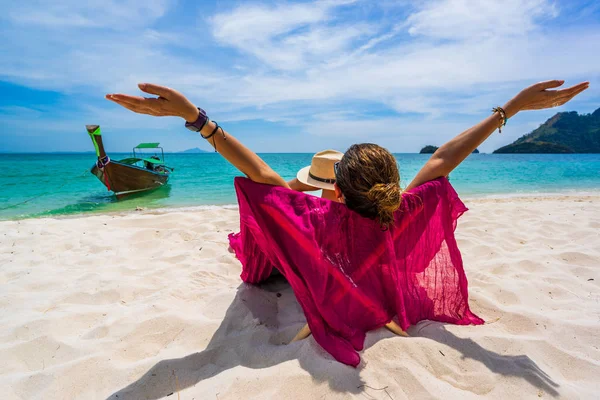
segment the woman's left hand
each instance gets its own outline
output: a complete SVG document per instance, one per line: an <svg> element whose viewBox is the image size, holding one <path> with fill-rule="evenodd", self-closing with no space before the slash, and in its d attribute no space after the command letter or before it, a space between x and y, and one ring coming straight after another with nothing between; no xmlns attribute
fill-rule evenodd
<svg viewBox="0 0 600 400"><path fill-rule="evenodd" d="M565 82L562 80L553 80L538 83L524 89L511 100L507 104L505 109L513 109L515 113L519 111L530 110L538 110L561 106L569 101L574 97L589 87L589 82L583 82L569 88L554 90L548 90L562 86Z"/></svg>
<svg viewBox="0 0 600 400"><path fill-rule="evenodd" d="M156 116L176 116L184 118L187 122L193 122L197 120L199 113L197 107L182 94L174 89L158 85L145 83L138 85L141 91L151 94L158 95L158 98L147 98L122 94L107 94L106 99L110 100L134 112Z"/></svg>

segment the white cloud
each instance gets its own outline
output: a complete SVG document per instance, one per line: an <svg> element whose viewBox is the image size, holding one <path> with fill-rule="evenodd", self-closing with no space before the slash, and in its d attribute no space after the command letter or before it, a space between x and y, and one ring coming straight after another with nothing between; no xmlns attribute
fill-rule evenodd
<svg viewBox="0 0 600 400"><path fill-rule="evenodd" d="M500 39L488 39L473 43L447 43L440 45L427 44L398 46L378 53L368 53L354 60L351 64L329 69L321 69L310 74L301 74L294 76L250 75L246 82L231 92L231 101L264 106L283 102L304 101L316 101L320 102L358 100L371 101L386 105L400 112L419 112L427 114L478 111L472 103L463 104L471 107L455 110L455 98L474 97L492 91L505 96L513 94L527 83L558 77L575 79L598 74L600 62L600 54L594 51L600 32L586 33L586 40L581 40L582 32L575 31L547 37L538 35L513 40L511 46L502 47L504 42ZM509 99L499 98L495 101L505 101Z"/></svg>
<svg viewBox="0 0 600 400"><path fill-rule="evenodd" d="M38 88L54 90L89 101L91 95L100 100L104 93L137 91L135 84L146 80L178 88L221 121L267 120L281 125L286 132L311 132L316 145L334 142L345 148L366 130L387 143L416 150L420 135L428 134L440 139L467 127L464 123L502 103L524 86L538 80L558 78L569 81L600 78L600 54L596 48L600 40L600 28L596 25L565 25L550 29L544 27L560 10L547 0L493 2L450 0L418 3L399 19L388 9L376 20L360 7L379 7L374 3L332 2L280 3L274 6L242 4L232 10L209 17L209 30L174 31L154 22L168 14L172 1L153 0L147 3L95 1L78 3L63 0L44 6L38 4L16 5L7 10L0 32L7 40L0 41L0 52L11 56L0 58L0 79ZM65 114L97 115L115 126L166 127L170 123L114 111L111 104L92 110L83 103L61 116L79 125L83 119ZM599 97L599 92L592 86L587 95ZM397 131L406 133L402 143L396 137ZM63 24L59 18L71 19Z"/></svg>
<svg viewBox="0 0 600 400"><path fill-rule="evenodd" d="M230 12L218 14L211 18L213 34L217 40L230 45L239 46L256 40L260 42L268 40L277 35L283 34L301 26L322 21L327 15L328 7L317 3L307 4L283 5L272 7L258 5L240 6Z"/></svg>
<svg viewBox="0 0 600 400"><path fill-rule="evenodd" d="M557 16L557 9L554 4L546 0L505 0L501 1L483 0L438 0L421 3L420 9L409 17L406 22L410 34L416 36L420 35L440 39L468 39L488 37L523 35L537 28L537 20L544 18L552 18Z"/></svg>
<svg viewBox="0 0 600 400"><path fill-rule="evenodd" d="M306 67L304 61L308 52L305 47L284 46L289 43L323 43L319 39L302 40L308 36L305 31L294 31L301 23L311 33L336 20L315 3L300 5L315 14L297 13L311 18L298 18L287 14L284 7L260 8L262 14L280 20L280 25L264 29L254 44L243 50L263 59L268 65L287 70L282 73L264 70L246 72L227 94L229 102L264 109L272 105L286 103L291 107L315 101L329 107L333 102L366 101L385 106L401 113L421 113L431 116L442 116L448 113L471 113L490 108L490 100L497 104L505 101L526 83L559 77L569 79L598 75L600 56L594 49L600 34L600 29L586 30L572 27L549 33L538 28L540 21L557 16L557 8L547 0L511 1L506 2L446 0L423 3L405 21L378 35L373 31L364 42L354 40L360 35L351 36L321 53L318 62ZM240 49L253 38L251 30L239 29L217 38ZM245 6L241 6L230 13L218 15L218 19L236 21L254 13L244 13ZM419 36L415 39L399 38L403 30ZM383 41L388 46L378 47Z"/></svg>
<svg viewBox="0 0 600 400"><path fill-rule="evenodd" d="M41 0L42 1L29 1L25 4L21 3L13 4L8 14L12 20L20 24L35 25L57 28L80 27L106 27L118 30L129 28L135 26L145 25L162 16L163 16L171 0L146 0L142 2L135 0L88 0L84 1L72 0L59 0L50 2Z"/></svg>
<svg viewBox="0 0 600 400"><path fill-rule="evenodd" d="M210 18L211 33L220 44L233 47L246 54L253 56L273 68L284 70L301 70L311 63L317 63L323 55L335 55L349 47L352 41L368 34L372 29L366 24L343 24L332 26L327 25L334 17L334 12L337 7L348 5L353 1L319 1L311 3L293 4L281 4L273 6L255 5L242 5L228 12L221 13Z"/></svg>

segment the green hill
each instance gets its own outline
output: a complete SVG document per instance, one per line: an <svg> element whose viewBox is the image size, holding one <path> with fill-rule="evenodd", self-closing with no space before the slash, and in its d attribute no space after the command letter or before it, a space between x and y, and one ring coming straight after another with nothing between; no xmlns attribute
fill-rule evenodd
<svg viewBox="0 0 600 400"><path fill-rule="evenodd" d="M500 148L494 151L494 153L600 153L600 108L590 114L579 115L577 112L564 112L558 113L549 119L539 127L530 133L521 137L511 144Z"/></svg>

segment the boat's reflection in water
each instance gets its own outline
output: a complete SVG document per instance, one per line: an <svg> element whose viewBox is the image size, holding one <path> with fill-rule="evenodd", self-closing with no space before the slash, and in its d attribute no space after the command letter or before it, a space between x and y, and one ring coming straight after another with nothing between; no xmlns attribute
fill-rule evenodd
<svg viewBox="0 0 600 400"><path fill-rule="evenodd" d="M35 216L52 216L88 212L100 212L104 213L115 212L124 212L131 211L142 208L159 208L165 205L162 201L170 196L171 188L171 184L147 191L132 194L118 201L116 197L112 192L97 192L93 194L80 197L73 203L60 208L47 210Z"/></svg>
<svg viewBox="0 0 600 400"><path fill-rule="evenodd" d="M130 206L132 201L145 203L149 205L159 200L164 199L169 197L171 190L171 184L166 184L166 185L155 189L151 189L146 191L135 193L130 194L125 197L123 197L119 200L113 195L109 195L111 198L111 202L131 203L127 205Z"/></svg>

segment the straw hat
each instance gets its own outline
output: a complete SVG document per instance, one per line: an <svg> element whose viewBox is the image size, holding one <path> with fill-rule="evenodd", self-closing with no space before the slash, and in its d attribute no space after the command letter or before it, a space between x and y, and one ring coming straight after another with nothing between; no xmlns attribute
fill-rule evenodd
<svg viewBox="0 0 600 400"><path fill-rule="evenodd" d="M334 170L334 164L342 159L343 153L333 150L325 150L315 154L312 159L311 165L303 168L297 173L297 180L303 183L318 188L328 190L334 190L335 175Z"/></svg>

